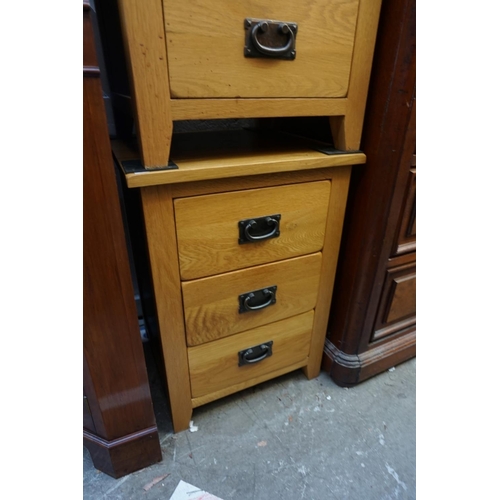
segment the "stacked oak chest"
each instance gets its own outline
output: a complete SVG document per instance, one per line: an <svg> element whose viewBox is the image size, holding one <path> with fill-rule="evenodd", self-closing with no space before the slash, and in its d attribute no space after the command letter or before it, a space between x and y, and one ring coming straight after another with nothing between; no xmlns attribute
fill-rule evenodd
<svg viewBox="0 0 500 500"><path fill-rule="evenodd" d="M130 98L137 134L137 147L118 141L114 144L114 156L124 172L128 188L140 190L159 328L174 430L179 431L188 427L193 408L301 367L308 378L318 376L322 357L350 176L351 165L365 163L365 154L358 152L381 0L241 1L120 0L118 4L131 91ZM205 119L328 117L334 148L284 134L247 130L173 134L175 121Z"/></svg>

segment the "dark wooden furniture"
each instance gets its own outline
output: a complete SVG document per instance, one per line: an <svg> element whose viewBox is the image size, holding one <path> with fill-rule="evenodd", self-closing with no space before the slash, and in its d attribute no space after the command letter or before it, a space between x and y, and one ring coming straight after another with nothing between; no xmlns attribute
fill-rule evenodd
<svg viewBox="0 0 500 500"><path fill-rule="evenodd" d="M387 0L383 1L362 138L362 149L367 155L366 165L353 171L336 281L322 366L338 385L351 386L416 355L416 233L415 204L416 198L415 65L415 0Z"/></svg>
<svg viewBox="0 0 500 500"><path fill-rule="evenodd" d="M84 321L83 349L84 355L83 437L85 445L91 454L95 467L112 476L117 478L161 460L161 453L149 386L142 343L140 337L120 206L109 139L97 58L94 43L89 3L83 2L83 29L84 43L83 66L83 108L84 114L83 133L84 241L84 299L83 303Z"/></svg>

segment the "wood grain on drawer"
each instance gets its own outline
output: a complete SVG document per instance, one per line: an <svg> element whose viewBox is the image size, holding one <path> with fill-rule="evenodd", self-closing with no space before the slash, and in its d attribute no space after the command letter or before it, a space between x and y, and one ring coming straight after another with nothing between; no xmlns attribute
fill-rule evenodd
<svg viewBox="0 0 500 500"><path fill-rule="evenodd" d="M213 275L316 252L322 249L324 238L331 181L316 182L207 195L174 200L181 278L187 280ZM243 244L239 244L239 221L277 214L281 215L279 236L267 240Z"/></svg>
<svg viewBox="0 0 500 500"><path fill-rule="evenodd" d="M211 341L312 310L316 304L321 265L321 252L310 255L215 276L182 283L187 343L191 346ZM276 302L263 309L240 312L239 295L266 287L277 286L275 297Z"/></svg>
<svg viewBox="0 0 500 500"><path fill-rule="evenodd" d="M171 94L173 98L304 97L345 97L348 88L357 18L359 0L300 0L291 2L287 0L275 0L266 3L260 0L235 1L213 0L209 2L202 0L163 0ZM294 60L284 60L268 58L244 58L245 35L244 22L246 18L280 21L298 24L295 48L296 56Z"/></svg>
<svg viewBox="0 0 500 500"><path fill-rule="evenodd" d="M255 378L260 378L267 373L272 373L289 366L296 366L301 363L306 364L309 352L314 312L310 312L280 321L223 339L193 347L188 348L188 354L192 394L194 398L221 391L226 388L240 384ZM239 366L238 352L269 341L273 341L273 355L255 364Z"/></svg>

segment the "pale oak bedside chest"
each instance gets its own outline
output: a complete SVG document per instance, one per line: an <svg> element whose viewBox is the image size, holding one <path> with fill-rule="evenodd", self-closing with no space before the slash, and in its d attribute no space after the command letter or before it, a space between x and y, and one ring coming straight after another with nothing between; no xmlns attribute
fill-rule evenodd
<svg viewBox="0 0 500 500"><path fill-rule="evenodd" d="M138 138L136 148L119 141L114 144L115 158L124 171L128 188L140 190L169 397L175 432L187 428L195 407L301 367L309 379L319 374L333 287L351 167L365 162L365 155L358 150L381 0L317 0L313 2L216 1L122 0L118 2L132 91L131 98ZM325 150L312 141L251 130L173 134L173 123L179 120L327 116L336 150Z"/></svg>

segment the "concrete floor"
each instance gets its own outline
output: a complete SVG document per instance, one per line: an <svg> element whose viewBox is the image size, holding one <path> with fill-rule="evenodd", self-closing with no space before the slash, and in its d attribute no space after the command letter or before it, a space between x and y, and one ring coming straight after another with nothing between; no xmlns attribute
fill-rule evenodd
<svg viewBox="0 0 500 500"><path fill-rule="evenodd" d="M309 382L300 370L194 410L193 419L198 432L185 431L173 436L167 405L156 376L152 375L152 391L163 456L163 462L116 480L94 469L89 453L84 447L84 500L120 499L168 500L181 479L224 500L265 500L410 499L416 499L416 359L412 359L353 388L345 389L338 386L324 373ZM145 492L144 487L154 479L168 475Z"/></svg>

